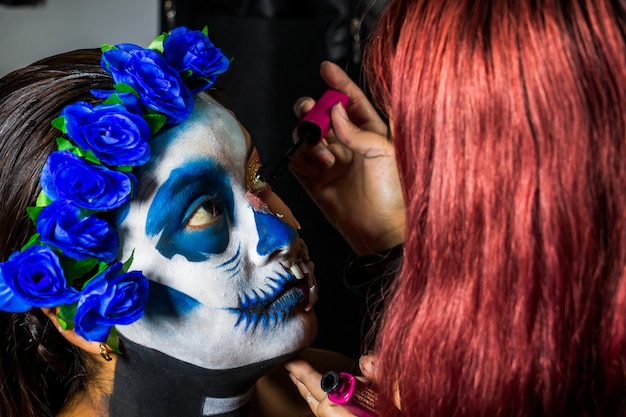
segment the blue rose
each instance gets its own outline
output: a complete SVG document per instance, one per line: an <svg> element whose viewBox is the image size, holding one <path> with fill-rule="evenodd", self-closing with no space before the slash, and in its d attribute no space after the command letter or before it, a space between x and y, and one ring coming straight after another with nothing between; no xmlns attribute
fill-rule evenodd
<svg viewBox="0 0 626 417"><path fill-rule="evenodd" d="M148 161L150 154L150 148L148 143L151 134L149 126L142 116L129 112L122 104L105 104L94 106L85 102L78 102L65 107L61 113L66 121L67 135L80 147L85 150L91 150L97 158L106 164L116 166L122 166L126 165L135 166L142 165Z"/></svg>
<svg viewBox="0 0 626 417"><path fill-rule="evenodd" d="M178 124L187 118L193 110L193 99L190 91L183 82L180 76L164 59L158 52L130 44L119 44L116 48L103 52L101 60L102 67L109 72L116 83L123 83L132 87L139 95L141 103L146 107L152 110L166 115L168 124Z"/></svg>
<svg viewBox="0 0 626 417"><path fill-rule="evenodd" d="M75 318L75 332L89 341L106 341L112 326L130 324L142 317L148 298L148 280L140 271L134 271L120 274L122 267L121 263L117 262L88 282L83 289L82 294L78 302Z"/></svg>
<svg viewBox="0 0 626 417"><path fill-rule="evenodd" d="M163 45L164 49L163 56L170 65L181 74L192 73L187 77L184 80L194 94L204 90L213 84L217 75L223 73L228 69L230 62L228 58L216 47L212 43L207 35L200 31L195 30L191 30L185 27L177 27L166 37Z"/></svg>
<svg viewBox="0 0 626 417"><path fill-rule="evenodd" d="M65 304L70 304L78 300L80 295L76 289L68 286L67 282L57 256L50 248L38 245L33 245L21 252L14 252L5 263L0 263L0 311L23 312L33 307L54 307Z"/></svg>
<svg viewBox="0 0 626 417"><path fill-rule="evenodd" d="M81 260L89 258L95 258L108 264L116 259L119 247L119 240L117 231L107 222L92 215L84 217L78 207L66 201L55 201L43 209L39 215L37 223L37 230L43 242L61 250L63 254L76 260Z"/></svg>
<svg viewBox="0 0 626 417"><path fill-rule="evenodd" d="M82 208L100 211L114 209L124 204L132 198L132 192L137 179L131 174L111 170L103 166L93 164L88 162L68 151L57 151L50 154L41 174L40 183L45 194L52 200L68 200Z"/></svg>

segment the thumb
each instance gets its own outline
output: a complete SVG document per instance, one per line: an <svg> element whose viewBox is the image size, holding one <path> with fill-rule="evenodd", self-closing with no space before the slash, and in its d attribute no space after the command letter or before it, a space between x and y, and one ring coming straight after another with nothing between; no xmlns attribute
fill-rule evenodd
<svg viewBox="0 0 626 417"><path fill-rule="evenodd" d="M364 377L369 380L375 382L377 379L377 365L378 357L374 352L368 351L361 356L358 361L361 372Z"/></svg>
<svg viewBox="0 0 626 417"><path fill-rule="evenodd" d="M337 141L353 152L361 155L365 157L374 157L388 154L389 150L392 146L385 136L376 133L361 129L350 120L346 110L341 103L337 103L331 110L332 127Z"/></svg>

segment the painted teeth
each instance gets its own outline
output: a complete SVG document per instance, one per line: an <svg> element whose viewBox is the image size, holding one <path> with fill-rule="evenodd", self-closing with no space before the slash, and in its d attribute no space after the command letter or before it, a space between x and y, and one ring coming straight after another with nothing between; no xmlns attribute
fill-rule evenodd
<svg viewBox="0 0 626 417"><path fill-rule="evenodd" d="M297 264L293 264L289 269L289 270L294 277L298 280L303 279L305 276L301 269L300 268Z"/></svg>

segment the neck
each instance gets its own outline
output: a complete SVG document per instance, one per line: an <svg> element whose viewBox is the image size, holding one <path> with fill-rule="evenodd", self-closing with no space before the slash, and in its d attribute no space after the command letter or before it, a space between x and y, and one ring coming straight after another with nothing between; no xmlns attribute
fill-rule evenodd
<svg viewBox="0 0 626 417"><path fill-rule="evenodd" d="M238 368L223 370L212 370L199 367L168 356L155 350L138 345L128 340L123 340L125 354L118 357L115 369L115 377L113 390L110 401L111 411L110 415L117 417L132 417L140 415L149 415L153 417L169 417L174 415L184 417L220 416L227 417L247 417L250 413L250 403L256 381L284 359L283 357Z"/></svg>

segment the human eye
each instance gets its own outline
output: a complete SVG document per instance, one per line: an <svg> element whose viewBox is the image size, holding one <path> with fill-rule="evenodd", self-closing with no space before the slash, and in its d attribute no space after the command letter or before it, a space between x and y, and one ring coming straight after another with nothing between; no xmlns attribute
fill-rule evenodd
<svg viewBox="0 0 626 417"><path fill-rule="evenodd" d="M263 172L262 165L256 148L252 153L248 161L246 172L246 186L247 190L253 193L258 195L265 191L270 189L270 185L266 181L264 177Z"/></svg>
<svg viewBox="0 0 626 417"><path fill-rule="evenodd" d="M203 199L196 205L194 207L187 219L185 223L186 228L194 230L202 230L207 228L216 223L222 214L222 211L218 205L212 200L207 198L208 199Z"/></svg>

